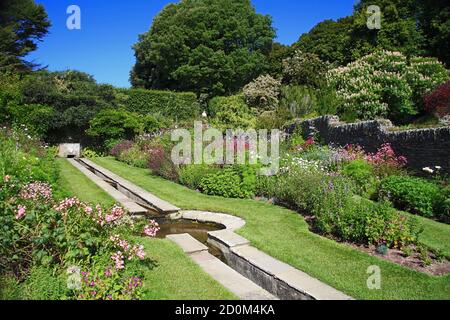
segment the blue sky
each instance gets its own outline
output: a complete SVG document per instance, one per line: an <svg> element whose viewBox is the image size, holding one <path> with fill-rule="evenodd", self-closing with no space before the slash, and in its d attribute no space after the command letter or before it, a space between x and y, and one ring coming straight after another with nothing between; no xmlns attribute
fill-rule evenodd
<svg viewBox="0 0 450 320"><path fill-rule="evenodd" d="M31 54L28 59L47 67L53 71L59 70L74 69L92 74L99 83L106 83L121 87L129 87L129 73L135 61L132 45L137 42L138 35L145 32L149 29L154 16L168 3L178 1L156 0L36 0L36 2L44 5L52 22L52 26L49 33L36 51ZM307 32L319 22L326 19L337 19L351 14L355 0L252 0L258 13L271 15L274 21L274 25L277 30L278 41L284 44L291 44L298 40L301 34ZM67 30L66 21L69 15L66 13L67 7L74 4L81 8L81 30Z"/></svg>

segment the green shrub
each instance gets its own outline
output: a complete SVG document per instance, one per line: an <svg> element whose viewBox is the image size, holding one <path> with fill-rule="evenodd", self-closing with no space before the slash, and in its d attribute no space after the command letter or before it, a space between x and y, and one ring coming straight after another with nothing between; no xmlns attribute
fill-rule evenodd
<svg viewBox="0 0 450 320"><path fill-rule="evenodd" d="M151 115L147 115L142 119L144 132L148 133L152 133L156 132L160 130L164 127L164 124L160 122L157 118Z"/></svg>
<svg viewBox="0 0 450 320"><path fill-rule="evenodd" d="M152 114L157 114L177 120L187 120L198 117L201 113L200 106L197 100L196 94L189 92L179 92L163 91L139 89L117 89L116 97L119 101L119 104L129 111L145 115Z"/></svg>
<svg viewBox="0 0 450 320"><path fill-rule="evenodd" d="M328 63L321 60L316 54L303 52L301 50L297 50L292 57L283 60L283 79L285 83L299 85L303 85L316 88L320 88L325 83L326 73L329 67Z"/></svg>
<svg viewBox="0 0 450 320"><path fill-rule="evenodd" d="M222 129L226 129L243 128L241 129L253 128L256 124L256 119L254 114L245 101L243 95L235 95L228 97L216 97L211 100L209 104L209 113L213 118L212 123Z"/></svg>
<svg viewBox="0 0 450 320"><path fill-rule="evenodd" d="M219 172L221 170L217 167L203 164L201 165L190 164L192 165L181 166L180 171L180 182L184 185L194 190L198 190L200 186L203 179L204 178L210 175L213 175Z"/></svg>
<svg viewBox="0 0 450 320"><path fill-rule="evenodd" d="M58 142L65 140L69 137L76 139L80 139L85 138L85 130L88 126L91 119L101 110L108 108L116 108L114 89L111 85L101 85L96 83L92 76L81 72L68 70L70 71L52 72L44 71L34 72L25 78L21 90L23 96L22 103L25 105L38 105L51 106L54 111L50 122L50 126L48 134L50 140Z"/></svg>
<svg viewBox="0 0 450 320"><path fill-rule="evenodd" d="M291 114L295 118L300 118L315 116L318 109L316 93L313 89L307 87L297 86L284 86L282 89L280 106L285 109L290 110Z"/></svg>
<svg viewBox="0 0 450 320"><path fill-rule="evenodd" d="M44 136L52 126L52 124L54 113L54 109L48 106L37 104L26 104L28 105L20 104L9 104L8 107L8 111L10 115L12 122L16 124L21 124L26 126L31 132L40 136Z"/></svg>
<svg viewBox="0 0 450 320"><path fill-rule="evenodd" d="M316 217L315 224L319 231L331 235L336 236L343 240L364 244L373 244L378 245L383 244L390 248L400 248L416 242L419 231L415 222L400 214L385 203L377 203L356 197L349 193L345 185L335 183L328 191L324 193L322 198L315 203L313 212Z"/></svg>
<svg viewBox="0 0 450 320"><path fill-rule="evenodd" d="M90 127L87 131L87 135L101 139L103 141L115 139L126 139L131 140L138 134L143 132L143 125L142 120L137 114L125 111L126 110L107 109L99 112L90 122Z"/></svg>
<svg viewBox="0 0 450 320"><path fill-rule="evenodd" d="M84 148L82 151L82 157L90 159L100 157L100 155L95 151L88 148Z"/></svg>
<svg viewBox="0 0 450 320"><path fill-rule="evenodd" d="M443 188L440 193L437 200L436 206L434 211L436 216L441 220L446 223L450 223L450 186L446 186L448 187Z"/></svg>
<svg viewBox="0 0 450 320"><path fill-rule="evenodd" d="M276 129L281 129L284 125L292 116L289 110L282 107L279 107L276 111L268 111L264 112L257 117L256 121L256 125L257 129L265 129L269 130Z"/></svg>
<svg viewBox="0 0 450 320"><path fill-rule="evenodd" d="M379 198L386 198L391 201L392 201L396 208L427 217L433 217L434 215L433 209L435 206L440 190L438 186L433 183L423 179L415 177L401 176L391 176L382 180L379 190Z"/></svg>
<svg viewBox="0 0 450 320"><path fill-rule="evenodd" d="M374 195L377 189L377 180L374 173L374 170L371 164L364 160L354 160L344 165L342 172L345 176L349 177L356 183L358 194L369 197L369 198Z"/></svg>
<svg viewBox="0 0 450 320"><path fill-rule="evenodd" d="M205 194L217 196L221 196L227 198L251 198L255 195L256 185L256 175L254 170L250 167L239 167L235 168L226 168L216 173L203 178L200 184L200 188Z"/></svg>

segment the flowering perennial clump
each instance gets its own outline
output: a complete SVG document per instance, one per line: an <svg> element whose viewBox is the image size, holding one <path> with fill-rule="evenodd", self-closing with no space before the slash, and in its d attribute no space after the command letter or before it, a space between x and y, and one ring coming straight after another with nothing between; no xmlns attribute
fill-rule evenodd
<svg viewBox="0 0 450 320"><path fill-rule="evenodd" d="M407 159L403 156L397 156L391 145L388 143L382 145L380 149L375 153L366 155L366 160L374 165L379 165L383 164L388 165L399 168L405 166L407 163Z"/></svg>
<svg viewBox="0 0 450 320"><path fill-rule="evenodd" d="M149 237L155 237L158 231L160 231L160 229L159 225L156 221L152 220L151 220L149 224L144 227L144 234Z"/></svg>
<svg viewBox="0 0 450 320"><path fill-rule="evenodd" d="M52 189L50 185L46 183L40 182L34 182L29 184L22 188L19 194L20 197L25 200L31 200L35 201L39 200L43 200L46 202L50 201L52 198Z"/></svg>

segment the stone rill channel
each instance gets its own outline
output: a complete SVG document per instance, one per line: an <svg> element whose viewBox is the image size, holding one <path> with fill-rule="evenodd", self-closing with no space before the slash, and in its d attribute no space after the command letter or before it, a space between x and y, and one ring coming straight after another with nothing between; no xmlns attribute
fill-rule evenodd
<svg viewBox="0 0 450 320"><path fill-rule="evenodd" d="M110 171L88 160L84 159L68 159L68 161L122 205L133 217L156 220L162 228L157 237L169 239L179 245L185 253L191 257L204 271L241 299L248 300L271 300L275 299L292 300L348 300L352 298L301 271L294 268L252 247L248 240L234 233L245 225L245 221L240 218L225 214L195 211L184 211L146 191Z"/></svg>

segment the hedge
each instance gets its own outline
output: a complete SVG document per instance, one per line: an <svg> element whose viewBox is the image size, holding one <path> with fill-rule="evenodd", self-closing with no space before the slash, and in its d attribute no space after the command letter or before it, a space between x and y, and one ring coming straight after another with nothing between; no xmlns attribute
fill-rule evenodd
<svg viewBox="0 0 450 320"><path fill-rule="evenodd" d="M124 106L128 111L135 112L141 114L160 114L164 116L169 117L175 120L185 120L197 117L201 114L200 106L195 93L187 92L180 92L182 93L167 91L148 90L142 89L118 89L118 93L121 95L121 99Z"/></svg>

